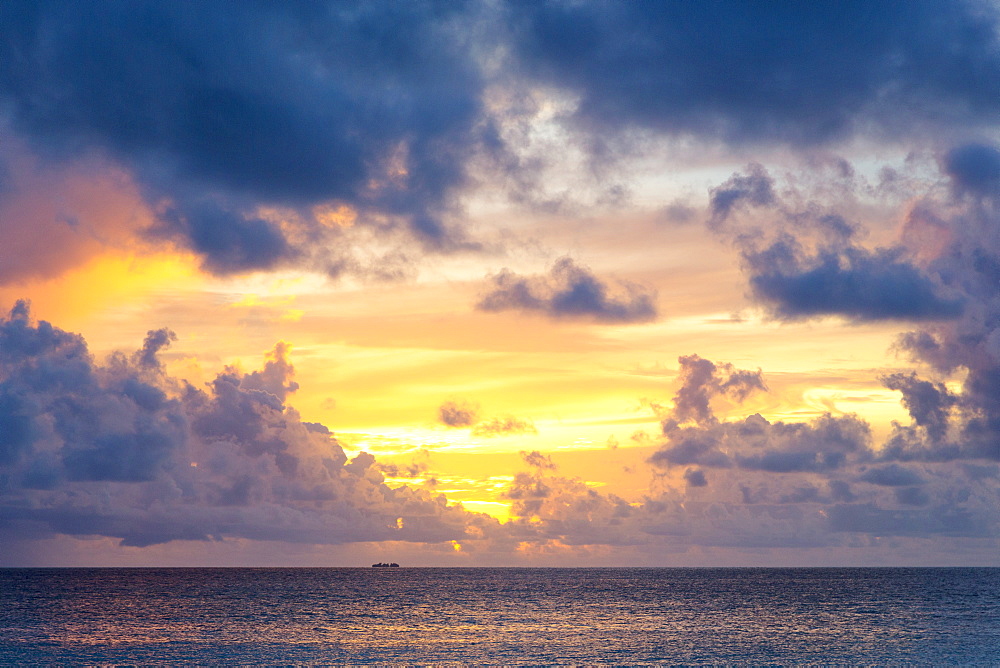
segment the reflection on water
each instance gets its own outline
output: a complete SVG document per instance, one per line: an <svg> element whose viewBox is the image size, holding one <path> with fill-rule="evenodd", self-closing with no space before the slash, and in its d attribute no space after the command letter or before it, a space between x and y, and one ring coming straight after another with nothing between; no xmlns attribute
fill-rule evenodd
<svg viewBox="0 0 1000 668"><path fill-rule="evenodd" d="M130 569L0 570L0 663L233 662L250 663L435 662L504 663L652 663L1000 664L1000 569Z"/></svg>

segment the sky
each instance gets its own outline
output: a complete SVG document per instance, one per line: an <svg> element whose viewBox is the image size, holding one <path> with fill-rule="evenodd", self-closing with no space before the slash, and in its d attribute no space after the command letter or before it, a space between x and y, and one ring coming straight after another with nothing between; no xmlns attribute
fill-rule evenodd
<svg viewBox="0 0 1000 668"><path fill-rule="evenodd" d="M0 4L0 566L365 565L377 561L439 566L1000 565L1000 7L990 2L464 2L77 2Z"/></svg>

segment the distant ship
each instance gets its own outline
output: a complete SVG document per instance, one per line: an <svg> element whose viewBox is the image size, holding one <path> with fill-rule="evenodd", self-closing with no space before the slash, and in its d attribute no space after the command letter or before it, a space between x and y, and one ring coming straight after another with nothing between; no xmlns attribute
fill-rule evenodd
<svg viewBox="0 0 1000 668"><path fill-rule="evenodd" d="M379 562L379 563L372 564L372 568L384 568L389 567L394 568L398 568L399 564L394 562L388 563Z"/></svg>

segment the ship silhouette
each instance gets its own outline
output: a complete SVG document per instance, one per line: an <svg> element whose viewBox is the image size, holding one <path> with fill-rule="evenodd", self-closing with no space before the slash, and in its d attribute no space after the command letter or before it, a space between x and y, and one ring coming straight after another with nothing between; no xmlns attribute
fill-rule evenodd
<svg viewBox="0 0 1000 668"><path fill-rule="evenodd" d="M372 568L386 568L384 567L398 568L399 564L394 562L390 563L379 562L379 563L372 564Z"/></svg>

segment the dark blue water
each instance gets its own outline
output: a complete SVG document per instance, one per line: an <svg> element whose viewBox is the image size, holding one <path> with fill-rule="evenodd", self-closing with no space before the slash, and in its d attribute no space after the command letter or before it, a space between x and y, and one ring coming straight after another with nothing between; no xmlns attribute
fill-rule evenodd
<svg viewBox="0 0 1000 668"><path fill-rule="evenodd" d="M238 663L243 664L432 663L521 664L735 664L1000 665L1000 569L397 569L0 569L0 664Z"/></svg>

